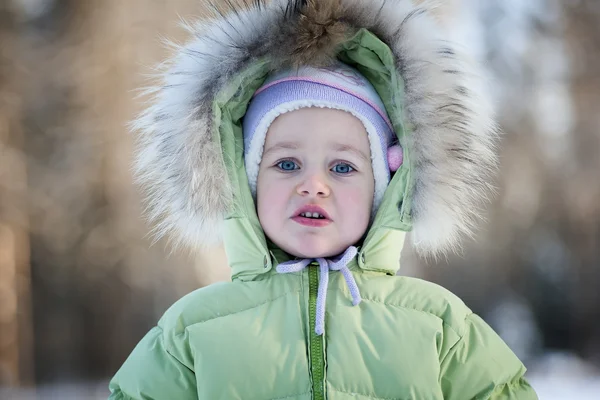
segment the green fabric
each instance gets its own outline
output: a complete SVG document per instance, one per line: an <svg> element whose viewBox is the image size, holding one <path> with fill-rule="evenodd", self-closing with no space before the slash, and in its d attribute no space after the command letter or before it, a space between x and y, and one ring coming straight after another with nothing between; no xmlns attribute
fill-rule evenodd
<svg viewBox="0 0 600 400"><path fill-rule="evenodd" d="M225 247L234 282L216 284L194 291L174 304L134 350L110 383L111 399L327 399L331 400L408 399L536 399L535 393L523 378L524 366L489 326L469 310L457 297L437 285L413 278L396 276L401 248L407 231L411 229L410 204L412 182L411 155L405 145L405 163L393 177L381 205L356 258L349 265L364 300L355 307L343 277L339 272L331 272L327 295L324 337L314 335L316 268L311 267L297 273L279 274L273 268L290 257L266 239L258 221L244 170L241 120L251 95L262 83L269 70L269 60L264 58L242 72L215 98L215 140L221 143L223 159L234 189L235 205L225 222ZM397 81L392 54L388 47L367 31L361 30L340 48L339 59L355 66L371 80L382 98L402 144L411 131L402 122L402 82Z"/></svg>
<svg viewBox="0 0 600 400"><path fill-rule="evenodd" d="M308 311L310 331L309 332L309 359L311 367L313 398L316 400L323 400L325 391L325 355L323 343L323 336L315 333L317 309L317 303L319 276L318 263L312 262L309 268L309 307Z"/></svg>
<svg viewBox="0 0 600 400"><path fill-rule="evenodd" d="M170 343L168 336L164 334L161 324L154 328L141 340L133 351L127 362L139 366L141 373L134 379L122 381L117 384L114 380L109 386L112 392L111 399L197 399L196 392L196 383L193 365L183 363L178 353L177 345ZM168 386L161 377L168 378Z"/></svg>
<svg viewBox="0 0 600 400"><path fill-rule="evenodd" d="M534 393L522 376L525 370L522 364L492 330L457 298L437 285L413 278L363 271L355 263L352 269L363 298L362 303L354 307L342 274L331 273L326 307L325 344L326 364L325 381L326 399L536 399ZM191 292L168 310L155 328L138 345L111 382L112 399L312 399L313 382L309 346L315 328L309 310L309 270L286 275L269 272L266 279L216 284Z"/></svg>

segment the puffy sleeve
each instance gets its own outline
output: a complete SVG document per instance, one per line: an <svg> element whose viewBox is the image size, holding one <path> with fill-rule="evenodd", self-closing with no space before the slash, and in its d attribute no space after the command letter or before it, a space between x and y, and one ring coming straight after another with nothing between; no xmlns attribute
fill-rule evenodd
<svg viewBox="0 0 600 400"><path fill-rule="evenodd" d="M464 333L449 350L441 361L440 376L440 381L445 400L487 399L496 400L524 400L537 399L536 393L523 376L526 370L524 366L516 356L498 335L476 314L471 314L466 317Z"/></svg>
<svg viewBox="0 0 600 400"><path fill-rule="evenodd" d="M109 400L163 400L178 399L185 400L192 399L197 400L197 395L195 374L189 362L182 362L182 358L174 346L169 346L162 329L158 326L151 329L138 344L110 382L109 387L111 392Z"/></svg>

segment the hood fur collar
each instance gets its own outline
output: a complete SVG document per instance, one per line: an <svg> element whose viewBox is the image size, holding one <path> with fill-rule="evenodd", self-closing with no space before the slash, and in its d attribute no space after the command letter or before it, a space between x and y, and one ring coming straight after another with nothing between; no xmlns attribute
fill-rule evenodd
<svg viewBox="0 0 600 400"><path fill-rule="evenodd" d="M213 134L212 105L215 96L237 73L267 54L272 60L274 68L296 64L325 65L334 60L336 46L360 28L366 28L389 46L395 58L396 68L404 83L406 123L409 127L408 143L414 180L412 204L412 240L418 252L425 255L442 253L457 247L460 234L470 234L479 215L480 200L486 198L490 190L489 178L496 166L495 144L497 133L479 72L446 41L436 27L427 7L414 5L410 0L274 0L268 3L257 0L242 7L230 5L231 11L223 13L216 4L214 18L189 27L193 37L190 42L177 48L177 53L166 66L159 84L149 90L155 94L151 106L133 123L138 135L135 166L138 181L146 191L149 217L155 222L157 236L172 234L177 243L197 247L217 244L221 241L220 229L232 203L233 189L228 181L219 146Z"/></svg>

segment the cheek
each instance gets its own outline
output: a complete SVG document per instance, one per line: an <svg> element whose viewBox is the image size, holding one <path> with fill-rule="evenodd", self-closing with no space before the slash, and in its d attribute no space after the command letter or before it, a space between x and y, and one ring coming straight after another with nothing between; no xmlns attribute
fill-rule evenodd
<svg viewBox="0 0 600 400"><path fill-rule="evenodd" d="M288 202L287 199L287 189L279 182L277 180L264 178L266 179L259 179L257 186L257 209L259 218L262 222L271 219L284 210Z"/></svg>
<svg viewBox="0 0 600 400"><path fill-rule="evenodd" d="M369 221L373 200L373 195L372 191L366 190L357 186L349 187L341 193L340 199L342 199L342 204L345 211L351 215L355 216L354 220L364 220Z"/></svg>

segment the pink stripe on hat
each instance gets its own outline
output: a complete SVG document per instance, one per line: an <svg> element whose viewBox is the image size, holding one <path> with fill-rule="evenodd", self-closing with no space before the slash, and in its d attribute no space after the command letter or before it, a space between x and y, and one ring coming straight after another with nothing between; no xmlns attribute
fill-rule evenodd
<svg viewBox="0 0 600 400"><path fill-rule="evenodd" d="M393 126L384 109L382 109L380 105L363 94L352 91L346 86L342 86L332 82L321 79L301 76L296 76L279 79L271 82L262 86L255 92L254 96L255 96L273 86L284 82L299 81L309 82L326 86L336 89L351 95L363 101L373 108L386 122L391 130L393 130Z"/></svg>

